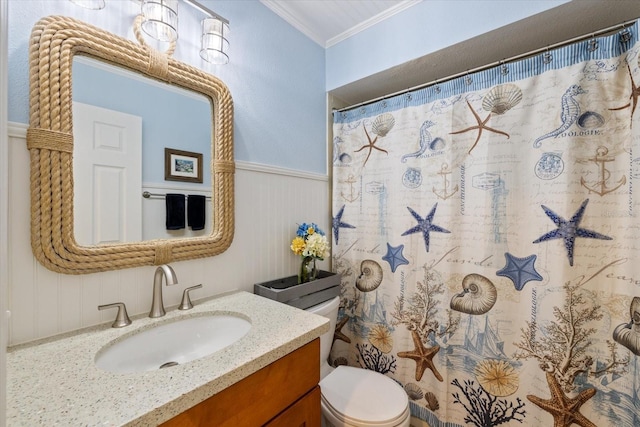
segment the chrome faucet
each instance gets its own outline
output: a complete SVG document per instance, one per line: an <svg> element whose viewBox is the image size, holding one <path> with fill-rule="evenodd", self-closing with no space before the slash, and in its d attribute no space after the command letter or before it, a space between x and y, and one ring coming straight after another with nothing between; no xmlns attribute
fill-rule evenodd
<svg viewBox="0 0 640 427"><path fill-rule="evenodd" d="M163 303L162 288L162 277L165 277L166 286L178 284L177 276L172 268L168 265L161 265L156 270L154 276L154 280L152 302L151 310L149 314L150 319L164 316L166 314Z"/></svg>

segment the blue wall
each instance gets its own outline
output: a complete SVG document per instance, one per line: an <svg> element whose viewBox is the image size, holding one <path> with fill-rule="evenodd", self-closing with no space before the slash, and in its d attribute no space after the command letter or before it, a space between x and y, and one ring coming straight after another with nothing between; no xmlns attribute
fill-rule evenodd
<svg viewBox="0 0 640 427"><path fill-rule="evenodd" d="M200 20L203 15L186 5L180 4L179 41L174 57L219 77L230 89L234 102L234 132L236 160L263 164L324 174L327 168L325 70L324 49L299 32L256 0L234 1L203 0L202 3L230 21L230 64L219 66L208 64L199 58ZM98 11L86 10L66 0L9 0L9 85L9 121L28 124L28 45L31 29L37 20L47 15L64 15L76 18L135 41L131 27L139 6L128 0L107 0L105 9Z"/></svg>
<svg viewBox="0 0 640 427"><path fill-rule="evenodd" d="M431 0L421 2L325 50L280 18L257 0L227 1L200 0L207 7L229 19L231 27L230 44L230 63L222 66L210 65L199 58L199 12L181 4L179 42L175 57L221 78L228 85L234 100L234 119L235 155L238 160L326 174L326 92L384 70L562 4L569 0L510 1L498 0L471 1L463 0ZM9 121L28 123L28 41L32 26L40 17L56 14L72 16L135 41L130 25L139 8L134 2L126 0L107 0L105 10L88 11L65 0L9 0Z"/></svg>
<svg viewBox="0 0 640 427"><path fill-rule="evenodd" d="M522 1L518 0L483 0L479 1L459 0L431 0L420 2L365 30L327 49L326 54L326 90L330 91L368 76L426 55L447 47L568 2L569 0Z"/></svg>

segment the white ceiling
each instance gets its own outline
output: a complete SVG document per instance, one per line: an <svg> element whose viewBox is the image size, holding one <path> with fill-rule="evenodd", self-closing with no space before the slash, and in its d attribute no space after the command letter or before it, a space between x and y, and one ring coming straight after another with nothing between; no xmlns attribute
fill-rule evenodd
<svg viewBox="0 0 640 427"><path fill-rule="evenodd" d="M323 47L327 48L389 17L418 3L423 0L281 0L259 0L266 6L304 34Z"/></svg>

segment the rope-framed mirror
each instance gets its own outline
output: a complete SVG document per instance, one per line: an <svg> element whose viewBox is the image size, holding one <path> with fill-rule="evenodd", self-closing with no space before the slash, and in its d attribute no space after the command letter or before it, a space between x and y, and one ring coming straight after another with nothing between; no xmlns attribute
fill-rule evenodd
<svg viewBox="0 0 640 427"><path fill-rule="evenodd" d="M32 30L29 53L30 69L30 121L27 133L27 146L30 152L31 202L31 243L33 252L38 261L50 270L68 274L83 274L149 265L158 265L171 262L212 256L222 253L231 245L234 231L233 103L229 90L218 78L172 58L170 53L161 53L147 46L140 37L138 44L72 18L60 16L49 16L38 21ZM72 63L74 55L86 55L137 72L154 79L205 95L212 104L211 160L212 228L211 234L201 237L184 238L98 245L79 245L74 236L73 150L78 141L74 141L72 118Z"/></svg>

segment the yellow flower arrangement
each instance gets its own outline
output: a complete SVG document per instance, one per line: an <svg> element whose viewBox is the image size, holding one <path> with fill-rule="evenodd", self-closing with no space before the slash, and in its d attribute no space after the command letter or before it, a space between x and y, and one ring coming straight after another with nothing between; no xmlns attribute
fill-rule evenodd
<svg viewBox="0 0 640 427"><path fill-rule="evenodd" d="M324 232L314 223L309 224L305 223L298 226L296 233L296 237L292 240L290 248L297 255L301 256L302 260L299 277L299 284L313 280L317 277L317 270L315 264L315 260L323 260L329 251L329 244Z"/></svg>

